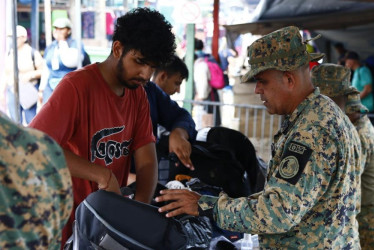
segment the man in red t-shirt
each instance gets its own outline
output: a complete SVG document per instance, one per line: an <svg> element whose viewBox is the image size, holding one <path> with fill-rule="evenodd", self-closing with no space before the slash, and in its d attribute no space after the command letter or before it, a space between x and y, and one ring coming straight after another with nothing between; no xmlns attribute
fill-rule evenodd
<svg viewBox="0 0 374 250"><path fill-rule="evenodd" d="M66 75L55 90L51 97L31 123L30 126L45 132L58 142L62 146L69 169L73 178L74 210L68 223L64 228L62 241L63 245L71 234L75 208L92 192L100 189L120 193L120 187L126 185L132 155L134 155L136 163L137 181L136 200L149 203L154 192L157 180L157 165L155 149L155 139L153 134L148 101L143 86L149 81L155 67L170 60L175 50L174 42L175 38L171 31L172 27L159 12L145 8L137 8L118 18L113 38L111 54L104 62L90 65Z"/></svg>

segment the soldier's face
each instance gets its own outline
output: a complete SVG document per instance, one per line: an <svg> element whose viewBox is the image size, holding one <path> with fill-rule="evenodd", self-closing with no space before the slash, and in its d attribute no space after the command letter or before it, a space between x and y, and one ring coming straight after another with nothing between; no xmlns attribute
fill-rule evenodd
<svg viewBox="0 0 374 250"><path fill-rule="evenodd" d="M340 95L342 96L330 97L340 108L343 112L345 112L345 108L347 100L347 97L344 95Z"/></svg>
<svg viewBox="0 0 374 250"><path fill-rule="evenodd" d="M255 93L260 95L261 100L269 113L272 114L284 115L290 113L290 103L292 103L291 92L287 76L283 72L275 70L267 70L262 72L255 76L256 82Z"/></svg>

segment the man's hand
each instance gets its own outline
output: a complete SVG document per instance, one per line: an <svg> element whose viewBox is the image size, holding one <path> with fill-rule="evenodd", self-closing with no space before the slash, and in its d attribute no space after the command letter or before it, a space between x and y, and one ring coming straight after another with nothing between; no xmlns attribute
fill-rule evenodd
<svg viewBox="0 0 374 250"><path fill-rule="evenodd" d="M166 217L173 217L182 214L187 214L195 216L199 216L198 207L198 200L200 199L201 195L195 192L184 189L182 190L174 189L176 190L161 190L160 192L161 196L156 197L156 202L174 201L158 209L159 213L170 211L166 213Z"/></svg>
<svg viewBox="0 0 374 250"><path fill-rule="evenodd" d="M116 177L112 172L111 170L107 169L108 170L106 175L105 175L99 180L98 185L99 189L103 189L107 191L113 192L118 194L122 194L120 193L120 189L118 181Z"/></svg>
<svg viewBox="0 0 374 250"><path fill-rule="evenodd" d="M118 181L115 175L112 172L112 176L109 182L108 187L106 190L106 191L110 191L118 194L121 195L120 188Z"/></svg>
<svg viewBox="0 0 374 250"><path fill-rule="evenodd" d="M169 138L169 152L174 152L182 163L184 165L188 168L192 170L194 170L194 168L192 162L190 158L191 152L191 145L189 141L188 140L188 135L186 131L184 129L180 128L176 128L170 133Z"/></svg>
<svg viewBox="0 0 374 250"><path fill-rule="evenodd" d="M108 168L92 163L81 157L76 155L68 150L64 149L64 153L66 161L70 171L71 175L75 177L84 179L98 183L98 188L101 188L107 191L116 192L114 193L120 194L120 189L118 181L115 175Z"/></svg>

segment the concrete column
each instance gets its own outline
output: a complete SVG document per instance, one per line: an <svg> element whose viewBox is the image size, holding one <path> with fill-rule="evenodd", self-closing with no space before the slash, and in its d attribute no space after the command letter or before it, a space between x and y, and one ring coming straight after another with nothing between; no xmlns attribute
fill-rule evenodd
<svg viewBox="0 0 374 250"><path fill-rule="evenodd" d="M106 36L106 7L105 0L99 0L95 3L97 4L95 19L95 39L98 43L97 46L104 47L106 47L108 43Z"/></svg>

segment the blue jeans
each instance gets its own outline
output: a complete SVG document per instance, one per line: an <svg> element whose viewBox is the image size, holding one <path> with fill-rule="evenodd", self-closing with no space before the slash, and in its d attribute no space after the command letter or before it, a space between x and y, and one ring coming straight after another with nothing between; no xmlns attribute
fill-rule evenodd
<svg viewBox="0 0 374 250"><path fill-rule="evenodd" d="M16 121L16 111L17 113L15 106L15 96L10 87L8 87L7 92L7 104L10 115L12 120ZM26 123L29 124L34 117L35 117L37 108L37 103L30 108L28 109L23 109L21 105L19 106L20 108L20 124L24 123L23 122L23 112L25 116ZM37 89L39 88L39 84L34 85Z"/></svg>

